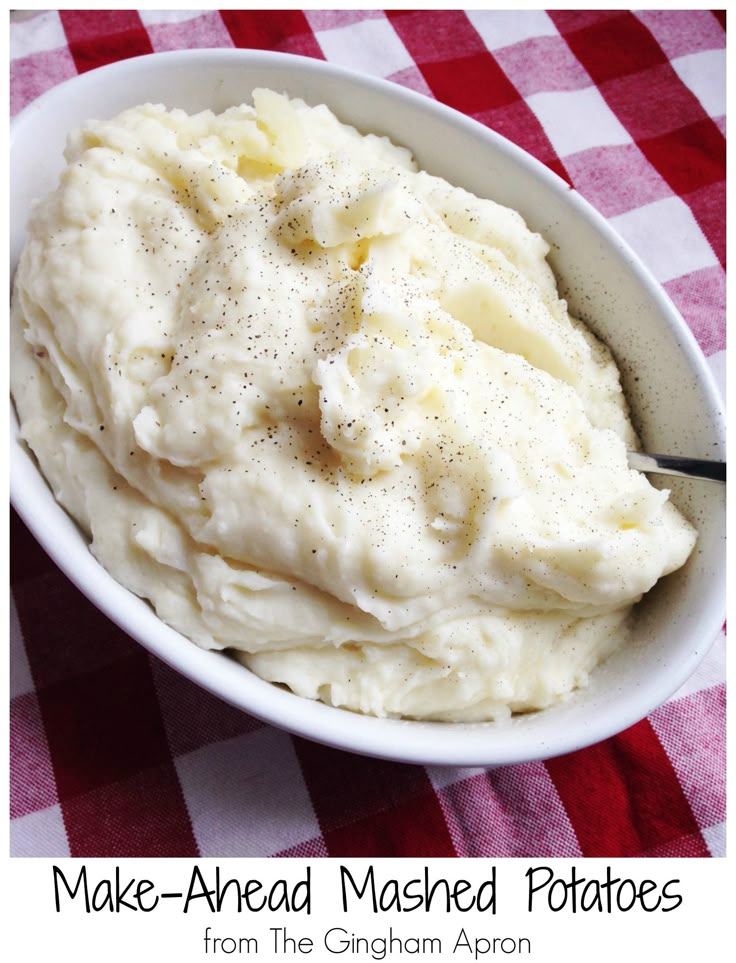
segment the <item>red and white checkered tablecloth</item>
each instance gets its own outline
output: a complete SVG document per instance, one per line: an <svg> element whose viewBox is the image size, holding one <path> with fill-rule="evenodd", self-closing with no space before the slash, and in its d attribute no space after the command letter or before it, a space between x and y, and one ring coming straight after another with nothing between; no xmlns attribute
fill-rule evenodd
<svg viewBox="0 0 736 963"><path fill-rule="evenodd" d="M694 678L651 717L606 742L552 761L486 770L408 766L361 758L289 736L218 701L155 660L95 610L64 578L13 517L11 627L11 852L16 855L389 856L723 856L725 848L725 640L722 636ZM569 180L642 256L683 314L719 377L725 356L725 15L704 11L520 11L189 11L47 11L11 24L11 110L15 113L52 85L102 64L144 53L191 47L261 47L322 58L406 85L471 115L514 141Z"/></svg>

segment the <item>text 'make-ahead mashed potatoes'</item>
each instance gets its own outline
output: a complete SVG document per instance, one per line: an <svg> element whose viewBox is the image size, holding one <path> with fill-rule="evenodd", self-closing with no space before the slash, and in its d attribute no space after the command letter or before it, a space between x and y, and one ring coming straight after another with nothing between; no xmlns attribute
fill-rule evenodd
<svg viewBox="0 0 736 963"><path fill-rule="evenodd" d="M120 582L151 601L160 617L203 647L232 649L255 673L305 696L366 713L450 720L482 720L549 705L583 683L621 637L630 607L663 575L684 564L695 540L693 529L643 475L627 469L626 448L636 444L611 354L566 309L545 259L547 244L512 211L417 170L408 151L340 124L328 110L259 89L251 106L191 116L150 104L86 126L71 137L59 188L34 208L13 303L12 386L24 434L59 500L90 534L93 553Z"/></svg>

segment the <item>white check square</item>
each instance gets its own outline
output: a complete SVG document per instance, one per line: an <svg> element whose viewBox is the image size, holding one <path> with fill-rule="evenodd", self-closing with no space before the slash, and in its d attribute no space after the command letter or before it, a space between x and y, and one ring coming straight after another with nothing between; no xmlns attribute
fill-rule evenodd
<svg viewBox="0 0 736 963"><path fill-rule="evenodd" d="M714 266L718 263L714 253L688 206L678 196L670 196L608 219L610 223L632 247L661 283L677 278L703 268Z"/></svg>
<svg viewBox="0 0 736 963"><path fill-rule="evenodd" d="M710 117L720 117L726 115L726 49L702 51L673 59L670 64L683 82L697 98Z"/></svg>
<svg viewBox="0 0 736 963"><path fill-rule="evenodd" d="M210 11L204 10L147 10L143 9L138 11L142 22L146 26L157 24L167 24L185 22L196 18Z"/></svg>
<svg viewBox="0 0 736 963"><path fill-rule="evenodd" d="M488 49L493 51L531 39L544 36L557 36L558 32L553 22L547 13L541 10L467 10L466 14Z"/></svg>
<svg viewBox="0 0 736 963"><path fill-rule="evenodd" d="M703 829L704 838L712 857L726 857L726 823L722 822L714 826Z"/></svg>
<svg viewBox="0 0 736 963"><path fill-rule="evenodd" d="M332 63L351 68L376 76L388 77L400 71L413 66L413 60L403 43L389 22L384 18L368 19L342 27L318 32L315 35L326 58Z"/></svg>
<svg viewBox="0 0 736 963"><path fill-rule="evenodd" d="M67 47L67 39L58 11L46 11L36 16L10 24L11 47L13 54L13 59L20 59L38 53Z"/></svg>
<svg viewBox="0 0 736 963"><path fill-rule="evenodd" d="M527 96L526 101L541 123L555 151L562 158L593 147L628 144L632 142L632 138L606 103L597 88L591 86L576 90L547 92L541 92Z"/></svg>
<svg viewBox="0 0 736 963"><path fill-rule="evenodd" d="M486 771L482 768L474 767L467 767L461 768L445 766L431 766L426 768L428 776L434 788L440 790L469 779L482 775Z"/></svg>
<svg viewBox="0 0 736 963"><path fill-rule="evenodd" d="M708 654L698 666L696 670L680 688L666 702L674 702L700 691L720 684L726 675L726 638L725 633L721 631ZM707 359L713 369L714 355ZM725 361L725 351L719 352ZM714 371L717 377L719 372Z"/></svg>
<svg viewBox="0 0 736 963"><path fill-rule="evenodd" d="M290 736L271 727L263 727L257 731L216 743L177 758L175 762L194 831L202 856L226 857L235 856L266 857L319 836L320 831Z"/></svg>
<svg viewBox="0 0 736 963"><path fill-rule="evenodd" d="M10 820L10 855L14 857L32 856L37 857L66 857L70 855L69 846L60 805L56 804L50 807Z"/></svg>

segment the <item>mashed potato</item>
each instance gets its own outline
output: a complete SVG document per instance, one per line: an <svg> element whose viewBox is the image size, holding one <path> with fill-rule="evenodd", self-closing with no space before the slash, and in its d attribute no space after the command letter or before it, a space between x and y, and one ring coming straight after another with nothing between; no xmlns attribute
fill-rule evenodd
<svg viewBox="0 0 736 963"><path fill-rule="evenodd" d="M417 170L408 151L340 124L329 111L259 89L251 105L191 116L150 104L84 127L68 140L68 165L55 192L35 207L16 281L12 312L12 386L24 433L57 497L89 534L94 555L119 581L152 603L160 617L204 648L231 649L257 674L305 696L366 713L449 720L483 720L549 705L586 682L589 672L622 640L631 606L663 575L684 564L696 538L690 526L644 476L627 468L626 449L636 444L611 354L566 309L545 259L547 244L512 211Z"/></svg>

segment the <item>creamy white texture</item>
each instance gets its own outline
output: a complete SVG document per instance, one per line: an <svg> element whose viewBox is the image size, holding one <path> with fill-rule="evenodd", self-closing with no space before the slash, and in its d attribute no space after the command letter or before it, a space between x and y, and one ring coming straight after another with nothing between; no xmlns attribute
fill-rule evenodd
<svg viewBox="0 0 736 963"><path fill-rule="evenodd" d="M303 695L370 714L478 721L549 705L579 685L622 638L629 608L663 575L685 563L696 533L644 476L627 468L625 448L636 445L614 363L607 349L569 315L545 259L548 245L515 212L418 171L408 151L340 124L325 106L312 108L269 91L255 91L254 105L192 116L147 104L106 122L91 122L71 137L59 189L34 209L12 303L12 386L24 433L57 497L90 534L93 553L118 580L151 601L161 618L204 647L234 649L252 670Z"/></svg>

